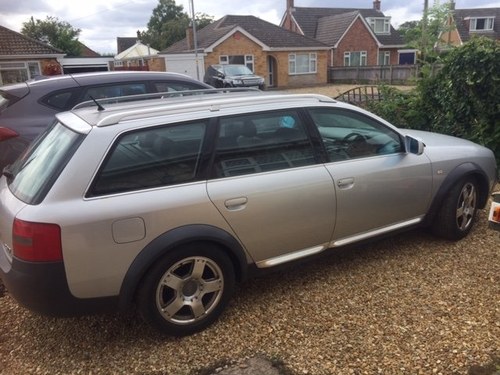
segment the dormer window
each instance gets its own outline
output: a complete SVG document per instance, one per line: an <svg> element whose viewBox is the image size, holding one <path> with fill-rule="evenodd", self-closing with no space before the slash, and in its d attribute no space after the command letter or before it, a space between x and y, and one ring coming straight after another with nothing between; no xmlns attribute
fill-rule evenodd
<svg viewBox="0 0 500 375"><path fill-rule="evenodd" d="M371 18L367 18L367 20L369 24L373 31L377 34L390 34L390 17L379 17L375 18L373 17L369 17Z"/></svg>
<svg viewBox="0 0 500 375"><path fill-rule="evenodd" d="M470 18L470 31L493 31L494 27L494 17L485 17L481 18Z"/></svg>

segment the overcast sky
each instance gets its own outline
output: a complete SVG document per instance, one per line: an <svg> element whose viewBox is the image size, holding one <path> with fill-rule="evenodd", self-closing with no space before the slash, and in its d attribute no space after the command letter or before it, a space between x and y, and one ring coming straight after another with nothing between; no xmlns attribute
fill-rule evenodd
<svg viewBox="0 0 500 375"><path fill-rule="evenodd" d="M68 22L75 28L81 29L79 40L95 51L102 54L116 54L116 37L135 37L137 29L143 31L147 29L147 24L152 14L152 10L158 5L159 0L71 0L0 0L0 25L16 31L20 32L23 23L29 20L31 16L43 20L48 16L56 17L60 20ZM286 0L193 0L195 13L205 13L218 19L228 14L239 15L253 15L275 24L279 24L286 7ZM392 17L391 24L397 28L402 22L421 19L424 0L411 1L403 0L381 0L381 7L385 15ZM373 4L373 0L295 0L295 6L304 7L370 8ZM487 7L500 7L500 0L456 0L456 9ZM185 11L191 14L190 5L191 0L176 0L176 4L183 5ZM429 0L429 4L433 5L433 0Z"/></svg>

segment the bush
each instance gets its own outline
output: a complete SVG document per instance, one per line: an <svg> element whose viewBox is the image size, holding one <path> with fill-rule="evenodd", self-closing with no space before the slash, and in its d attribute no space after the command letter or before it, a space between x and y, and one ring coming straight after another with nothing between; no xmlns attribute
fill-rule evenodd
<svg viewBox="0 0 500 375"><path fill-rule="evenodd" d="M472 39L466 44L451 51L443 60L443 68L433 77L426 75L418 81L417 88L409 94L401 93L385 88L380 88L384 93L384 101L370 104L371 110L399 126L432 131L448 134L468 139L483 145L493 150L500 165L500 42L487 38L482 37Z"/></svg>

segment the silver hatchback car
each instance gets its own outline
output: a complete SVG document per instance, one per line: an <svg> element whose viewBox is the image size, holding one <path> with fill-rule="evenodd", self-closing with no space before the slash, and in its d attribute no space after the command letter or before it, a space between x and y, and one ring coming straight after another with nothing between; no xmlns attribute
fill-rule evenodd
<svg viewBox="0 0 500 375"><path fill-rule="evenodd" d="M206 94L82 108L57 114L58 121L45 131L10 168L6 168L0 181L0 275L12 296L29 309L54 316L88 313L108 308L125 309L136 303L142 316L157 329L171 335L184 335L199 331L215 321L229 301L236 282L246 279L253 270L270 268L339 247L416 226L430 226L437 235L457 241L470 232L477 209L485 206L497 176L494 153L472 142L444 135L399 129L364 110L318 95L292 95L256 93L212 93Z"/></svg>

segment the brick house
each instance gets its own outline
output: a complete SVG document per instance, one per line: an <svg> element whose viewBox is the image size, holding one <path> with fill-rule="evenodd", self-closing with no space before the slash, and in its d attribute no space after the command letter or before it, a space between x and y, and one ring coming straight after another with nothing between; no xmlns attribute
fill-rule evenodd
<svg viewBox="0 0 500 375"><path fill-rule="evenodd" d="M390 17L385 16L381 9L381 0L373 0L373 7L365 9L345 8L316 8L294 7L294 0L287 0L287 6L281 22L280 26L286 29L317 40L329 46L328 67L365 66L411 64L416 63L416 51L405 49L405 44L399 32L393 28L390 22Z"/></svg>
<svg viewBox="0 0 500 375"><path fill-rule="evenodd" d="M289 31L253 16L242 16L228 15L196 32L197 42L197 51L194 50L194 36L191 30L187 30L186 38L176 43L159 54L165 57L166 70L188 74L195 78L202 80L205 68L212 64L220 64L237 63L247 65L255 74L265 77L267 87L295 87L305 85L327 84L327 55L329 47L318 40Z"/></svg>
<svg viewBox="0 0 500 375"><path fill-rule="evenodd" d="M466 9L454 9L454 2L451 2L452 7L448 23L450 26L450 30L445 32L440 35L440 39L443 45L459 46L465 43L473 37L478 36L485 36L496 40L500 40L500 8L488 8Z"/></svg>
<svg viewBox="0 0 500 375"><path fill-rule="evenodd" d="M61 59L65 56L64 52L47 44L38 41L28 37L0 25L0 85L25 81L39 75L49 75L62 74L62 70Z"/></svg>

